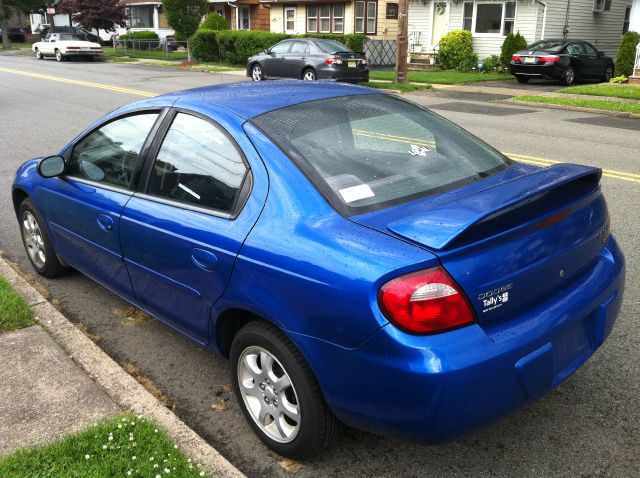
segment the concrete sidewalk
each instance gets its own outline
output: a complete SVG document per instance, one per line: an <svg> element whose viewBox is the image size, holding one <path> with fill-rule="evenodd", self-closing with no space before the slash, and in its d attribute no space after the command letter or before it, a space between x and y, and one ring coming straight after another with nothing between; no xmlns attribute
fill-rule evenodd
<svg viewBox="0 0 640 478"><path fill-rule="evenodd" d="M5 277L16 291L21 294L31 308L38 325L11 332L0 333L0 405L0 456L18 449L51 441L89 426L99 420L112 417L121 411L130 411L155 421L184 453L211 475L218 477L244 477L244 475L159 401L60 313L0 257L0 276Z"/></svg>

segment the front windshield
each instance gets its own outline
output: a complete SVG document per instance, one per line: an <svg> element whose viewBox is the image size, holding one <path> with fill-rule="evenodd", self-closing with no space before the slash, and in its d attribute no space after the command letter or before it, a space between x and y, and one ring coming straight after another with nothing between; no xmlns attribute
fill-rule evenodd
<svg viewBox="0 0 640 478"><path fill-rule="evenodd" d="M76 34L60 34L59 39L62 41L86 41L86 37L82 35Z"/></svg>
<svg viewBox="0 0 640 478"><path fill-rule="evenodd" d="M511 161L476 138L438 115L392 96L377 94L365 94L318 100L295 105L266 113L254 119L254 124L272 138L306 174L337 210L345 215L368 212L451 189L486 177L509 166Z"/></svg>

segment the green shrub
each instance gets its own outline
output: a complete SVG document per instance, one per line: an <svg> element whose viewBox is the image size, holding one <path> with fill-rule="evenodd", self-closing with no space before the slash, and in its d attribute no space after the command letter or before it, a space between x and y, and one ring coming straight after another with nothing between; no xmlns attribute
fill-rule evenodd
<svg viewBox="0 0 640 478"><path fill-rule="evenodd" d="M501 61L500 56L496 55L491 55L483 60L484 70L486 72L494 72L498 71L499 72L503 70Z"/></svg>
<svg viewBox="0 0 640 478"><path fill-rule="evenodd" d="M159 39L158 34L153 31L138 31L127 34L124 34L119 36L120 39L137 39L148 40Z"/></svg>
<svg viewBox="0 0 640 478"><path fill-rule="evenodd" d="M193 57L198 60L211 62L220 60L220 51L217 38L217 32L212 30L204 29L200 28L189 40L189 44Z"/></svg>
<svg viewBox="0 0 640 478"><path fill-rule="evenodd" d="M225 19L219 14L214 12L208 15L203 23L200 25L199 30L211 30L215 31L222 30L229 30L229 25Z"/></svg>
<svg viewBox="0 0 640 478"><path fill-rule="evenodd" d="M627 76L623 75L620 76L611 78L610 81L610 83L615 84L620 84L627 83L629 79Z"/></svg>
<svg viewBox="0 0 640 478"><path fill-rule="evenodd" d="M503 43L500 58L502 65L506 68L508 68L513 54L518 51L527 48L527 42L525 38L518 32L514 35L513 33L509 33L505 39Z"/></svg>
<svg viewBox="0 0 640 478"><path fill-rule="evenodd" d="M440 44L439 58L441 64L444 69L454 69L462 71L467 71L476 66L478 60L477 56L473 51L473 39L470 31L463 30L456 30L448 33L441 39Z"/></svg>
<svg viewBox="0 0 640 478"><path fill-rule="evenodd" d="M282 34L258 31L235 30L217 31L217 36L219 44L222 60L232 64L242 64L246 63L248 58L272 46L276 43L290 36Z"/></svg>
<svg viewBox="0 0 640 478"><path fill-rule="evenodd" d="M633 74L636 49L637 46L640 41L640 34L635 32L627 32L623 37L617 54L616 69L616 74L619 75L631 76Z"/></svg>

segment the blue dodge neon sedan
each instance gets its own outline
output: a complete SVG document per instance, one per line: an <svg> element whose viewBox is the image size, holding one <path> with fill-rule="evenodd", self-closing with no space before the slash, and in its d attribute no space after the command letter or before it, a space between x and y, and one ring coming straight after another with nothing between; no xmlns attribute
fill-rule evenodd
<svg viewBox="0 0 640 478"><path fill-rule="evenodd" d="M185 335L229 358L234 392L248 422L265 444L280 454L300 458L312 456L333 440L341 423L374 432L434 443L453 439L535 401L571 375L601 346L611 331L622 302L625 260L610 231L609 213L599 184L601 170L567 163L541 168L514 162L445 119L408 102L363 87L317 82L261 82L208 87L155 97L124 106L91 125L57 155L29 161L19 168L13 187L13 200L26 250L36 272L52 278L71 266Z"/></svg>

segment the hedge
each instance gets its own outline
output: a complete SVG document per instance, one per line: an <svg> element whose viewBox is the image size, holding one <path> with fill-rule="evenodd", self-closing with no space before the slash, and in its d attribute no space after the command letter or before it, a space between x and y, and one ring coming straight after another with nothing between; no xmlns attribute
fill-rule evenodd
<svg viewBox="0 0 640 478"><path fill-rule="evenodd" d="M627 32L623 37L617 54L616 69L616 74L619 75L631 76L634 71L634 66L636 50L636 47L640 41L640 34L636 32Z"/></svg>
<svg viewBox="0 0 640 478"><path fill-rule="evenodd" d="M160 38L157 33L153 31L138 31L127 34L124 34L119 36L120 39L133 39L156 40Z"/></svg>
<svg viewBox="0 0 640 478"><path fill-rule="evenodd" d="M216 31L221 30L230 30L229 25L225 19L219 14L214 12L208 15L204 21L200 26L199 29L208 30L212 30Z"/></svg>
<svg viewBox="0 0 640 478"><path fill-rule="evenodd" d="M468 71L476 67L479 59L473 50L473 39L470 31L462 30L453 30L444 35L440 41L439 57L441 65L445 69L455 69L461 71Z"/></svg>
<svg viewBox="0 0 640 478"><path fill-rule="evenodd" d="M153 31L140 31L127 34L120 35L119 40L123 42L127 48L137 48L146 50L158 48L160 44L159 37L157 33ZM130 41L133 40L145 40L141 42ZM156 41L149 41L154 40Z"/></svg>
<svg viewBox="0 0 640 478"><path fill-rule="evenodd" d="M233 30L223 30L217 31L201 28L189 39L193 57L202 61L216 61L221 60L233 64L245 64L250 57L262 51L287 38L306 37L329 39L337 41L344 44L354 51L363 51L364 35L352 34L341 35L335 34L317 35L319 34L291 35L259 31Z"/></svg>

